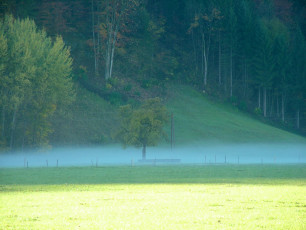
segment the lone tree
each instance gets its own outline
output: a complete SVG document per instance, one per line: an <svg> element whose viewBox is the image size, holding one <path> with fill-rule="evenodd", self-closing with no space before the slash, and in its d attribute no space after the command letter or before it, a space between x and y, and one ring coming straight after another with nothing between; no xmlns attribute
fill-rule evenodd
<svg viewBox="0 0 306 230"><path fill-rule="evenodd" d="M167 120L167 114L165 106L161 105L161 100L158 98L148 99L139 109L132 109L131 105L120 106L120 110L121 126L118 133L117 132L118 139L122 142L124 146L129 145L133 145L137 147L142 147L142 159L146 159L146 147L156 145L161 138L166 136L163 131L163 127Z"/></svg>

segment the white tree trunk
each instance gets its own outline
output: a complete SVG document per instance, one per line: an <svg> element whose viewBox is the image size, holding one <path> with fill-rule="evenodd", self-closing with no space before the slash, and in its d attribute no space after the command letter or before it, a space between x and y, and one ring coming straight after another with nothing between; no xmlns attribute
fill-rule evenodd
<svg viewBox="0 0 306 230"><path fill-rule="evenodd" d="M95 72L96 76L98 74L98 70L97 55L96 44L95 33L95 29L94 14L94 1L92 0L92 31L93 41L94 57L94 64Z"/></svg>
<svg viewBox="0 0 306 230"><path fill-rule="evenodd" d="M263 90L264 95L262 96L264 96L263 101L264 99L263 103L264 115L264 117L266 117L267 107L267 94L265 86Z"/></svg>
<svg viewBox="0 0 306 230"><path fill-rule="evenodd" d="M195 75L197 78L198 74L198 66L197 62L198 64L198 60L197 56L198 57L197 53L196 44L194 33L193 29L192 31L192 35L191 33L192 37L192 40L194 53L194 57L195 71ZM203 58L203 55L202 56Z"/></svg>
<svg viewBox="0 0 306 230"><path fill-rule="evenodd" d="M106 80L112 77L112 73L114 60L114 56L117 39L117 37L120 25L123 12L125 8L126 7L122 5L120 9L118 9L116 5L111 9L113 11L111 12L107 11L106 21L107 29L107 41L106 45L105 64L105 78ZM109 3L109 1L107 1L107 6ZM123 3L121 4L125 4L125 2Z"/></svg>
<svg viewBox="0 0 306 230"><path fill-rule="evenodd" d="M207 81L208 65L207 67L208 59L209 52L210 40L210 35L209 38L208 45L206 44L205 35L203 31L202 32L202 49L204 60L204 73L203 80L204 88L205 90L207 85Z"/></svg>

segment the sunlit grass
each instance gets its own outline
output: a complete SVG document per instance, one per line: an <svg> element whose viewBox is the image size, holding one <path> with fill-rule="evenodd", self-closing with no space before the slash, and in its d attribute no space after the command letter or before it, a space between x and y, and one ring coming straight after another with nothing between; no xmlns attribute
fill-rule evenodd
<svg viewBox="0 0 306 230"><path fill-rule="evenodd" d="M195 166L129 167L73 168L7 169L0 169L0 229L305 229L306 207L306 165L278 166L259 165L247 166L240 166Z"/></svg>

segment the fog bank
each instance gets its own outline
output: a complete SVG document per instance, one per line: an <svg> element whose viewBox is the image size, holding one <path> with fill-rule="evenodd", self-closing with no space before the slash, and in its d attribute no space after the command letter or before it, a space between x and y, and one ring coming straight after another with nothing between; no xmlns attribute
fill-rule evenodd
<svg viewBox="0 0 306 230"><path fill-rule="evenodd" d="M41 153L32 151L13 153L0 153L0 168L15 167L44 167L89 166L129 165L158 164L164 164L157 161L155 163L153 159L179 159L181 164L306 164L306 144L241 144L239 145L206 145L194 147L190 146L181 147L172 149L155 147L147 148L147 159L152 160L148 163L139 162L141 159L141 149L133 148L122 149L120 146L112 147L93 147L67 148L57 148Z"/></svg>

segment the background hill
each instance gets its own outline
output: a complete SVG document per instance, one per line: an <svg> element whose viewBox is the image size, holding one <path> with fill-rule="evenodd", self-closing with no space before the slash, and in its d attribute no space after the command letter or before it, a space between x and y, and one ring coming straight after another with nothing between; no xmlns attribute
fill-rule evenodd
<svg viewBox="0 0 306 230"><path fill-rule="evenodd" d="M238 0L175 0L171 1L157 0L58 0L54 1L40 0L1 0L0 8L0 149L39 148L46 145L77 145L113 143L112 134L119 124L117 111L120 105L131 104L138 106L147 98L158 97L164 98L170 112L174 113L177 142L186 142L207 139L233 142L266 141L294 141L298 137L260 123L270 124L305 136L306 132L306 12L305 0ZM56 56L56 52L61 53L65 60Z"/></svg>

